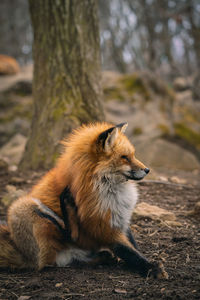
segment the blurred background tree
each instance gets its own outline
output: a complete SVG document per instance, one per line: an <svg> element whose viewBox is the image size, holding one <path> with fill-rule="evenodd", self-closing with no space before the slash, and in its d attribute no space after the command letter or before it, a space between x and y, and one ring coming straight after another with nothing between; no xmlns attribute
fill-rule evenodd
<svg viewBox="0 0 200 300"><path fill-rule="evenodd" d="M32 43L33 37L31 24L30 19L28 0L14 0L16 1L8 0L1 0L0 3L0 54L7 54L14 57L21 63L26 63L32 59Z"/></svg>
<svg viewBox="0 0 200 300"><path fill-rule="evenodd" d="M126 72L141 69L148 69L153 70L169 80L179 75L186 76L191 74L191 72L196 73L196 78L199 78L200 44L199 40L200 30L200 4L199 0L165 0L161 1L157 0L109 0L99 0L100 31L102 63L103 69L114 69L122 72ZM27 0L1 0L0 5L0 53L13 56L22 62L26 62L31 59L31 53L32 35ZM196 99L200 97L198 79L194 87L194 95Z"/></svg>
<svg viewBox="0 0 200 300"><path fill-rule="evenodd" d="M100 72L102 71L103 102L106 120L116 123L127 120L129 124L127 132L145 158L149 155L144 151L155 143L155 138L159 144L161 139L180 146L179 155L184 148L200 159L200 100L200 69L200 0L90 0L58 1L48 0L37 1L30 0L31 6L32 30L27 0L0 0L0 53L14 56L22 66L28 63L35 65L35 78L33 82L34 108L31 136L27 144L26 152L21 165L34 167L43 166L48 167L56 157L58 142L64 135L83 122L104 119L101 104ZM26 141L32 115L32 93L20 100L16 95L2 94L0 89L0 146L5 144L17 133L21 133ZM174 152L170 150L168 154L168 161L173 165L177 161L178 154L173 163L169 154ZM97 16L99 12L100 30L100 52ZM29 91L32 85L32 75L30 71ZM35 39L32 58L32 48L33 34ZM148 140L150 145L142 144ZM101 53L101 71L99 60ZM158 160L156 153L154 159ZM151 153L155 153L154 148Z"/></svg>
<svg viewBox="0 0 200 300"><path fill-rule="evenodd" d="M80 124L103 119L103 109L101 103L100 70L99 27L98 29L97 10L95 0L90 0L86 1L82 0L69 1L65 0L49 1L44 0L40 1L30 0L30 11L34 36L33 52L34 66L33 92L34 104L34 110L30 134L21 164L21 169L38 169L38 167L49 167L55 160L58 153L59 141L74 128L80 125Z"/></svg>
<svg viewBox="0 0 200 300"><path fill-rule="evenodd" d="M103 66L109 68L114 68L122 72L137 69L148 69L155 70L165 76L174 77L181 74L187 75L191 74L191 70L198 71L197 62L199 59L199 48L198 50L199 40L198 35L200 31L200 2L197 0L165 0L161 1L157 0L126 0L122 1L118 0L109 1L103 0L99 1L101 29L101 41Z"/></svg>
<svg viewBox="0 0 200 300"><path fill-rule="evenodd" d="M99 0L100 31L101 43L102 62L104 69L115 69L123 72L141 68L159 69L162 74L169 74L173 76L175 67L176 73L185 75L191 74L191 70L199 70L199 60L200 4L199 0L165 0L161 1L157 0L109 0ZM32 37L28 4L26 0L1 0L0 5L0 53L10 55L24 62L31 59L31 51ZM171 64L174 68L171 69Z"/></svg>

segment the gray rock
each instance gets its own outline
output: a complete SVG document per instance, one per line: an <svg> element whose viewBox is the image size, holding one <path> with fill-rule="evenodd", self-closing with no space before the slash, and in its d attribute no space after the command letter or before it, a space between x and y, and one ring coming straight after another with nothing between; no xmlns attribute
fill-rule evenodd
<svg viewBox="0 0 200 300"><path fill-rule="evenodd" d="M157 206L148 204L149 203L141 202L136 207L133 213L133 219L134 217L139 218L150 218L154 220L163 219L161 220L167 221L165 220L171 221L175 221L176 219L176 215L175 217L174 213L168 211Z"/></svg>
<svg viewBox="0 0 200 300"><path fill-rule="evenodd" d="M174 213L161 208L157 206L151 205L147 203L143 202L141 202L135 208L132 216L133 220L142 219L148 218L157 221L159 221L167 225L168 226L181 226L181 223L176 221L176 217Z"/></svg>
<svg viewBox="0 0 200 300"><path fill-rule="evenodd" d="M183 91L188 89L191 88L191 82L188 82L190 81L186 78L182 77L179 77L175 78L175 79L173 83L173 85L176 91Z"/></svg>
<svg viewBox="0 0 200 300"><path fill-rule="evenodd" d="M0 174L2 172L6 172L8 169L8 164L6 163L7 162L2 159L0 159Z"/></svg>
<svg viewBox="0 0 200 300"><path fill-rule="evenodd" d="M175 170L180 169L178 170L192 171L190 170L200 169L200 163L196 157L192 153L177 145L165 140L161 139L154 139L146 141L141 143L136 146L136 154L137 158L144 162L148 167L152 167L165 168Z"/></svg>
<svg viewBox="0 0 200 300"><path fill-rule="evenodd" d="M6 161L9 165L18 165L18 164L20 161L25 148L25 143L26 145L27 138L20 134L16 134L16 135L12 137L8 143L3 146L0 150L0 159L2 159Z"/></svg>
<svg viewBox="0 0 200 300"><path fill-rule="evenodd" d="M12 86L18 82L19 81L28 81L32 80L33 74L33 65L31 64L29 64L21 68L20 72L18 74L14 75L7 77L9 76L3 76L1 77L1 81L0 92L7 90Z"/></svg>
<svg viewBox="0 0 200 300"><path fill-rule="evenodd" d="M196 202L196 203L193 210L190 211L186 213L186 215L195 217L200 220L200 201Z"/></svg>
<svg viewBox="0 0 200 300"><path fill-rule="evenodd" d="M5 207L7 207L15 200L24 195L25 195L25 192L24 191L20 189L16 189L16 187L12 185L7 185L6 188L7 191L3 196L1 200L1 201Z"/></svg>

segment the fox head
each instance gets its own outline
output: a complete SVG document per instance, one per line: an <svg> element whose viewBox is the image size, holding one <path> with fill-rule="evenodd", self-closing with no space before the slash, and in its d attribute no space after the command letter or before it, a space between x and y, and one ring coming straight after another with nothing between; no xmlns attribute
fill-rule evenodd
<svg viewBox="0 0 200 300"><path fill-rule="evenodd" d="M59 169L59 173L62 174L62 172L66 173L68 178L71 178L74 184L83 184L87 182L91 182L92 178L105 178L116 183L124 182L128 180L139 180L143 179L145 175L149 173L149 170L143 163L136 159L134 147L124 134L126 128L128 124L124 123L114 126L112 124L104 123L92 123L94 124L84 125L73 131L63 143L65 146L65 151L58 161Z"/></svg>
<svg viewBox="0 0 200 300"><path fill-rule="evenodd" d="M129 123L121 123L102 132L98 137L96 141L96 150L98 154L99 158L98 163L98 170L106 173L117 179L118 182L130 180L140 180L144 178L148 174L150 170L141 162L135 157L135 151L134 147L127 138L124 133Z"/></svg>

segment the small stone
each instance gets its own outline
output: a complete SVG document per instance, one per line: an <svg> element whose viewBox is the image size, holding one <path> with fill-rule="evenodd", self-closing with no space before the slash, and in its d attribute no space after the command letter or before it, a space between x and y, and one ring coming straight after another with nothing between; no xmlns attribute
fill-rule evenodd
<svg viewBox="0 0 200 300"><path fill-rule="evenodd" d="M188 216L199 217L200 217L200 201L196 202L196 203L193 210L189 211L187 214Z"/></svg>
<svg viewBox="0 0 200 300"><path fill-rule="evenodd" d="M18 133L19 134L14 135L0 150L0 158L1 158L6 161L9 165L18 165L22 157L22 155L24 151L27 139L26 137Z"/></svg>
<svg viewBox="0 0 200 300"><path fill-rule="evenodd" d="M190 88L191 86L191 85L186 78L182 77L177 77L176 79L175 77L173 84L176 91L184 91Z"/></svg>
<svg viewBox="0 0 200 300"><path fill-rule="evenodd" d="M4 194L1 200L1 201L5 207L8 207L12 202L20 197L23 197L21 196L25 195L25 191L24 191L20 189L15 189L17 188L13 185L7 185L6 187L7 193Z"/></svg>
<svg viewBox="0 0 200 300"><path fill-rule="evenodd" d="M13 176L12 178L11 176L10 182L12 183L19 184L17 183L22 183L26 182L24 179L19 177Z"/></svg>
<svg viewBox="0 0 200 300"><path fill-rule="evenodd" d="M186 263L189 263L190 262L190 258L188 253L187 252L186 259Z"/></svg>
<svg viewBox="0 0 200 300"><path fill-rule="evenodd" d="M17 167L16 165L10 165L8 169L9 169L10 172L16 172L18 168Z"/></svg>
<svg viewBox="0 0 200 300"><path fill-rule="evenodd" d="M200 215L200 201L198 201L195 205L194 210L196 213Z"/></svg>
<svg viewBox="0 0 200 300"><path fill-rule="evenodd" d="M164 176L161 176L160 175L159 180L166 182L168 181L168 178Z"/></svg>
<svg viewBox="0 0 200 300"><path fill-rule="evenodd" d="M31 298L31 296L21 296L17 299L20 300L27 300Z"/></svg>
<svg viewBox="0 0 200 300"><path fill-rule="evenodd" d="M6 163L7 162L2 159L0 159L0 171L7 171L8 169L8 164Z"/></svg>
<svg viewBox="0 0 200 300"><path fill-rule="evenodd" d="M132 215L133 219L142 219L149 218L153 220L168 221L175 221L176 219L176 218L175 214L171 212L161 208L157 206L151 205L147 203L143 202L140 202L136 207Z"/></svg>
<svg viewBox="0 0 200 300"><path fill-rule="evenodd" d="M123 289L119 289L117 288L113 290L115 291L114 292L118 294L126 294L127 292L127 291Z"/></svg>
<svg viewBox="0 0 200 300"><path fill-rule="evenodd" d="M63 284L64 283L56 283L55 286L57 288L61 287Z"/></svg>
<svg viewBox="0 0 200 300"><path fill-rule="evenodd" d="M182 178L180 178L176 176L173 176L169 179L173 182L179 184L186 184L186 180Z"/></svg>

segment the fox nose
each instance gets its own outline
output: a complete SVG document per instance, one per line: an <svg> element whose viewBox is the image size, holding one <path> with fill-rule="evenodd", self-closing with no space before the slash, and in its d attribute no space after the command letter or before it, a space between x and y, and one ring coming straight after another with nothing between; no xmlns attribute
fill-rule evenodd
<svg viewBox="0 0 200 300"><path fill-rule="evenodd" d="M147 175L150 171L150 169L146 168L144 170Z"/></svg>

